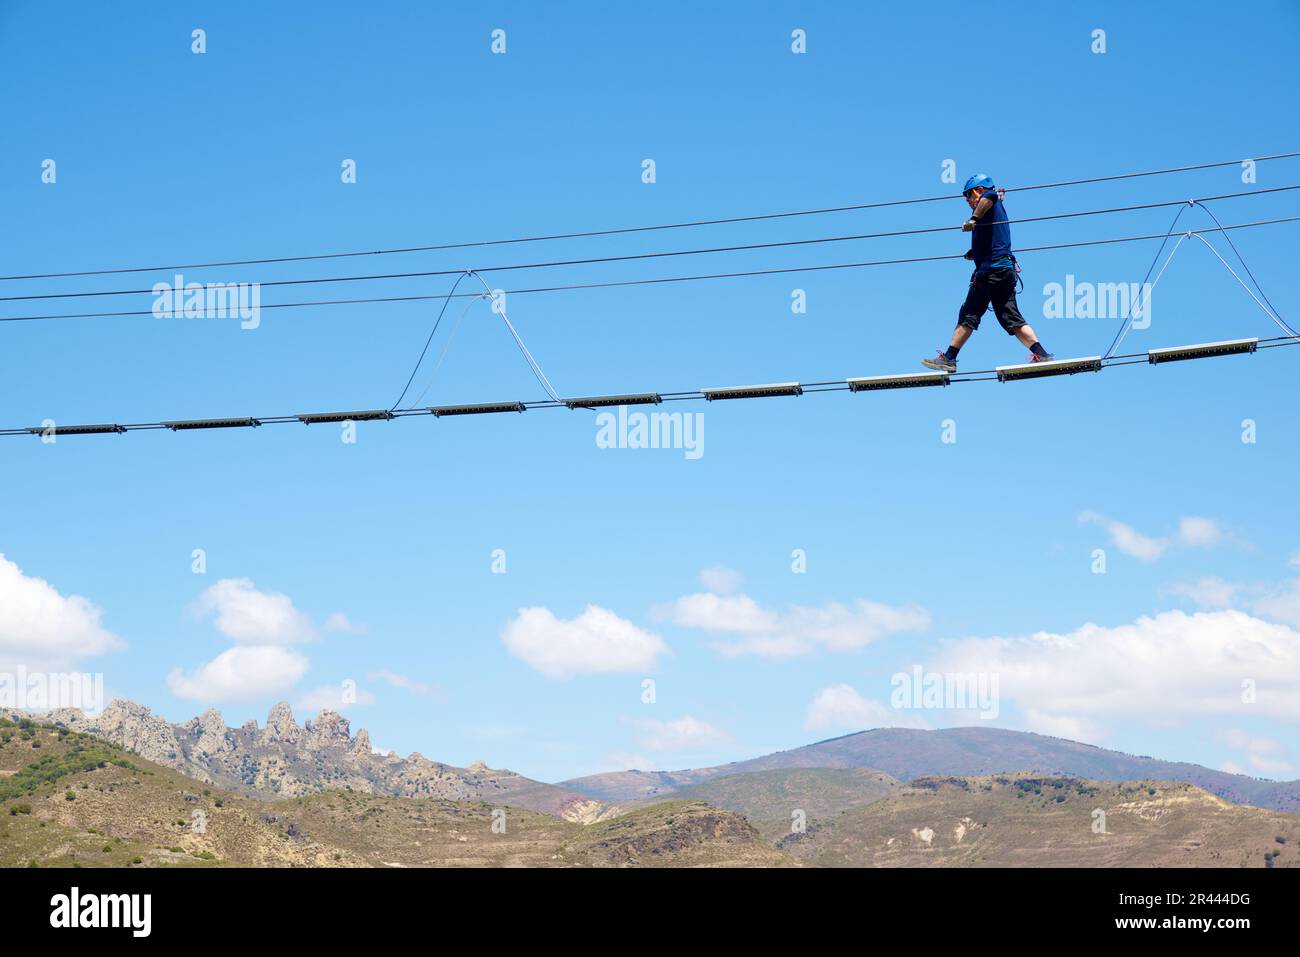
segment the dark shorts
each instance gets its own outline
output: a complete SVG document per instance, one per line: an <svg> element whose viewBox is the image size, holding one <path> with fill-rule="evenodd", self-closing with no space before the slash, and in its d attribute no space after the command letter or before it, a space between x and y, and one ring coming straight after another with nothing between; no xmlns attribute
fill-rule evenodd
<svg viewBox="0 0 1300 957"><path fill-rule="evenodd" d="M959 312L959 324L974 330L978 329L983 315L991 305L998 321L1007 333L1013 335L1026 324L1018 308L1015 295L1016 283L1015 271L1011 268L1003 268L976 275L972 278L966 299Z"/></svg>

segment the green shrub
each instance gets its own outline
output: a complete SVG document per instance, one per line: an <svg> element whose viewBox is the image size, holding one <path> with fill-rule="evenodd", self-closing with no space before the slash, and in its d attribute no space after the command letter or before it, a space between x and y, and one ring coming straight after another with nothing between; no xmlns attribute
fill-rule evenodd
<svg viewBox="0 0 1300 957"><path fill-rule="evenodd" d="M8 777L0 778L0 801L31 793L44 784L51 783L68 775L94 769L104 762L135 770L140 770L127 761L96 742L74 744L62 755L49 754Z"/></svg>

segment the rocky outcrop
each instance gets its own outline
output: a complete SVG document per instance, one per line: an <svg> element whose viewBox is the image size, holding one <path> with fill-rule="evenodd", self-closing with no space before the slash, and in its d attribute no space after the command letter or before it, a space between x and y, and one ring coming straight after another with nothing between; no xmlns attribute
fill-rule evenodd
<svg viewBox="0 0 1300 957"><path fill-rule="evenodd" d="M302 739L303 746L309 750L317 750L334 746L349 747L351 740L348 719L330 710L322 710L314 721L308 721Z"/></svg>
<svg viewBox="0 0 1300 957"><path fill-rule="evenodd" d="M302 729L297 725L293 718L290 706L287 702L282 701L273 706L268 716L267 724L262 736L263 743L281 742L287 744L292 744L299 741Z"/></svg>
<svg viewBox="0 0 1300 957"><path fill-rule="evenodd" d="M214 709L209 709L191 723L195 725L194 731L197 735L196 750L202 754L217 755L229 750L230 744L227 737L227 730L223 717L220 712Z"/></svg>
<svg viewBox="0 0 1300 957"><path fill-rule="evenodd" d="M105 737L155 763L180 769L184 767L184 750L175 728L160 717L156 716L145 706L121 699L116 699L96 718L83 718L86 727L74 727L74 730L85 730Z"/></svg>
<svg viewBox="0 0 1300 957"><path fill-rule="evenodd" d="M578 819L594 819L598 805L590 806L573 790L530 780L507 770L492 770L481 760L465 770L433 761L414 751L406 760L394 753L375 754L369 733L361 728L353 737L348 718L326 709L300 728L287 701L274 705L263 730L252 720L237 728L228 728L221 713L213 708L181 725L172 725L140 704L118 699L100 714L92 717L72 708L48 713L42 718L110 740L142 756L202 781L256 795L301 796L329 789L350 789L358 792L449 800L482 800Z"/></svg>

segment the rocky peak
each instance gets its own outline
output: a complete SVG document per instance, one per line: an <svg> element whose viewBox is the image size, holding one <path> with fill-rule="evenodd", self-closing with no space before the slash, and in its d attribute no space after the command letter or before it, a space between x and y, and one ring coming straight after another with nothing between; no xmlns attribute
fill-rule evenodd
<svg viewBox="0 0 1300 957"><path fill-rule="evenodd" d="M293 719L290 705L286 702L282 701L273 706L268 716L267 724L262 736L263 742L277 741L287 743L295 743L301 738L301 729Z"/></svg>
<svg viewBox="0 0 1300 957"><path fill-rule="evenodd" d="M303 742L308 748L316 748L334 745L348 745L351 737L349 720L336 712L323 708L314 720L307 720Z"/></svg>
<svg viewBox="0 0 1300 957"><path fill-rule="evenodd" d="M99 723L108 726L117 726L129 721L144 721L153 717L151 711L147 706L125 699L118 698L113 700L104 710L99 717Z"/></svg>
<svg viewBox="0 0 1300 957"><path fill-rule="evenodd" d="M101 734L148 759L169 766L176 767L181 758L182 750L174 727L161 718L152 714L148 707L123 699L116 699L96 718L89 722L86 730Z"/></svg>
<svg viewBox="0 0 1300 957"><path fill-rule="evenodd" d="M488 767L484 761L478 760L473 763L466 768L467 772L478 774L484 773L488 771Z"/></svg>
<svg viewBox="0 0 1300 957"><path fill-rule="evenodd" d="M200 751L211 754L215 754L227 749L226 727L221 712L210 708L203 713L196 721L198 738L197 747Z"/></svg>
<svg viewBox="0 0 1300 957"><path fill-rule="evenodd" d="M351 748L351 753L356 756L363 757L370 757L372 752L372 746L369 734L366 729L360 729L357 733Z"/></svg>

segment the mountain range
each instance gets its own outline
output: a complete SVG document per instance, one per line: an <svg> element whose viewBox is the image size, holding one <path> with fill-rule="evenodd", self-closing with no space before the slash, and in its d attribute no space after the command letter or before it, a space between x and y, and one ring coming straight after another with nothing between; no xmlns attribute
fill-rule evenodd
<svg viewBox="0 0 1300 957"><path fill-rule="evenodd" d="M183 724L171 724L139 704L118 699L97 716L66 709L37 716L0 711L0 865L313 866L1290 866L1300 831L1300 782L1273 782L1103 749L1053 737L989 728L865 731L729 765L676 771L618 771L549 784L478 762L464 769L425 758L376 753L364 729L353 734L346 718L326 710L300 727L284 702L272 708L266 724L230 728L213 709Z"/></svg>
<svg viewBox="0 0 1300 957"><path fill-rule="evenodd" d="M406 758L374 752L367 730L351 733L349 719L326 709L300 727L294 719L288 702L279 702L271 710L263 729L252 720L237 728L227 727L219 711L211 709L183 724L171 724L136 702L117 699L95 716L76 709L59 709L39 716L43 720L105 739L164 767L171 768L197 780L234 791L270 797L295 797L331 789L404 797L427 797L451 800L487 800L580 821L593 819L601 804L573 790L528 779L511 771L489 769L482 761L463 769L427 759L416 751ZM26 716L18 711L0 712L15 720Z"/></svg>
<svg viewBox="0 0 1300 957"><path fill-rule="evenodd" d="M994 728L967 727L936 730L891 728L863 731L744 761L718 766L677 771L616 771L564 781L561 786L603 802L625 802L668 795L720 777L759 771L800 768L869 768L886 773L904 782L930 775L974 776L1025 772L1112 781L1147 779L1188 782L1230 802L1289 812L1300 812L1300 781L1276 782L1206 768L1199 765L1132 755L1045 735Z"/></svg>

